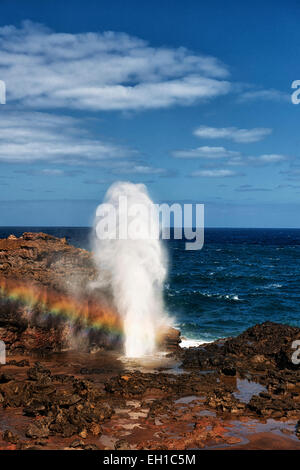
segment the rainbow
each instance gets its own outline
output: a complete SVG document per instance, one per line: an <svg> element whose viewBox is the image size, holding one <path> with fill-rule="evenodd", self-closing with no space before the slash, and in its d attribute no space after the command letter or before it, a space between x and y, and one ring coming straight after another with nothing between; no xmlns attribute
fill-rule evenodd
<svg viewBox="0 0 300 470"><path fill-rule="evenodd" d="M121 321L119 315L112 309L103 303L91 298L83 300L78 300L64 294L35 286L6 279L0 279L0 298L13 302L20 303L33 311L36 310L46 317L48 316L59 317L66 321L70 321L74 324L86 329L101 330L106 331L114 335L122 335L123 330Z"/></svg>

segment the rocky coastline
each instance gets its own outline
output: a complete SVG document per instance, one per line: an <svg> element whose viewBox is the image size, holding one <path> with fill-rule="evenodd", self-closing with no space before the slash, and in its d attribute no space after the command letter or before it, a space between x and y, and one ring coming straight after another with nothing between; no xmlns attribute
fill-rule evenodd
<svg viewBox="0 0 300 470"><path fill-rule="evenodd" d="M123 358L118 347L106 349L103 336L94 337L93 349L74 350L68 342L69 328L61 322L41 323L34 317L29 317L21 304L3 296L0 305L0 337L7 345L6 364L0 365L0 449L117 449L227 449L300 449L300 367L293 358L295 341L300 340L300 328L269 322L253 326L238 336L181 350L179 332L172 330L165 333L160 348L167 353L147 361L135 362ZM11 237L0 241L0 281L30 282L39 289L47 288L65 295L71 287L80 293L86 290L88 282L95 279L96 273L90 253L71 246L63 239L57 239L48 235L27 233L20 238Z"/></svg>

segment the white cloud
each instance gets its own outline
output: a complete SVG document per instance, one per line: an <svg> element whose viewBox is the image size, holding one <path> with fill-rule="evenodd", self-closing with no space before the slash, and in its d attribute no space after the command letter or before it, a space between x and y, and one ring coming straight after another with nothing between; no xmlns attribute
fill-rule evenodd
<svg viewBox="0 0 300 470"><path fill-rule="evenodd" d="M16 173L21 173L28 176L69 177L75 177L84 173L82 168L59 169L59 164L81 166L96 166L111 174L150 175L162 177L176 176L176 171L149 165L140 158L138 151L107 141L94 138L84 127L84 123L81 119L68 116L39 112L9 112L0 115L0 162L22 164L28 164L28 168L15 170ZM45 168L39 169L30 167L35 163L44 164Z"/></svg>
<svg viewBox="0 0 300 470"><path fill-rule="evenodd" d="M192 53L184 48L151 47L147 42L123 33L112 32L71 34L57 33L43 26L26 21L20 29L13 26L0 27L0 75L7 85L7 103L17 102L27 106L46 108L63 107L92 110L135 110L167 107L173 105L188 105L204 99L212 98L230 92L230 83L225 79L229 76L227 68L215 58Z"/></svg>
<svg viewBox="0 0 300 470"><path fill-rule="evenodd" d="M278 163L284 162L288 160L289 159L287 156L280 154L264 154L257 157L248 157L248 161L250 162L257 163L265 164Z"/></svg>
<svg viewBox="0 0 300 470"><path fill-rule="evenodd" d="M274 165L284 163L290 160L290 157L280 154L263 154L256 156L239 156L228 159L227 165L232 166L251 166Z"/></svg>
<svg viewBox="0 0 300 470"><path fill-rule="evenodd" d="M84 174L84 170L74 169L66 170L55 168L36 169L32 168L27 168L25 169L17 170L13 171L16 173L23 174L29 176L54 176L52 177L62 176L73 177Z"/></svg>
<svg viewBox="0 0 300 470"><path fill-rule="evenodd" d="M280 102L284 101L287 102L291 102L291 96L287 93L274 89L265 89L261 90L257 90L247 91L243 93L239 96L239 102L256 101L271 101Z"/></svg>
<svg viewBox="0 0 300 470"><path fill-rule="evenodd" d="M236 157L230 158L226 163L227 165L232 166L242 166L246 165L248 161L247 162L247 157L242 156L238 156Z"/></svg>
<svg viewBox="0 0 300 470"><path fill-rule="evenodd" d="M194 135L201 138L214 139L221 138L225 139L229 139L235 142L242 143L247 143L256 142L261 140L268 135L272 134L272 129L266 128L262 128L242 129L234 127L218 128L205 126L201 126L194 131Z"/></svg>
<svg viewBox="0 0 300 470"><path fill-rule="evenodd" d="M178 158L190 159L191 158L199 158L214 159L232 157L237 157L241 154L236 151L232 151L228 150L223 147L219 147L201 146L203 147L193 148L195 149L177 150L172 152L173 157Z"/></svg>
<svg viewBox="0 0 300 470"><path fill-rule="evenodd" d="M201 159L209 161L206 165L217 167L219 164L218 160L223 159L225 164L232 167L237 166L241 166L245 167L247 166L272 165L279 164L289 161L290 157L280 154L264 154L257 156L249 156L243 155L239 152L229 150L223 147L216 147L205 146L197 148L182 150L177 150L172 152L172 157L183 159Z"/></svg>
<svg viewBox="0 0 300 470"><path fill-rule="evenodd" d="M273 190L269 188L255 187L251 185L247 184L243 185L240 185L237 189L236 187L235 191L240 192L269 192Z"/></svg>
<svg viewBox="0 0 300 470"><path fill-rule="evenodd" d="M161 175L163 175L167 173L167 170L163 168L157 168L146 165L134 165L132 169L131 170L132 173L141 174Z"/></svg>
<svg viewBox="0 0 300 470"><path fill-rule="evenodd" d="M41 172L42 175L51 176L60 176L64 175L64 171L60 169L45 169L41 170Z"/></svg>
<svg viewBox="0 0 300 470"><path fill-rule="evenodd" d="M147 165L137 164L130 162L123 162L125 163L120 162L120 164L112 171L115 173L131 174L158 175L163 175L167 173L167 170L163 168L158 168Z"/></svg>
<svg viewBox="0 0 300 470"><path fill-rule="evenodd" d="M239 174L235 172L230 170L224 169L215 169L213 170L197 170L193 172L192 172L190 176L197 177L225 177L236 176Z"/></svg>
<svg viewBox="0 0 300 470"><path fill-rule="evenodd" d="M133 150L119 146L113 143L92 138L84 129L82 121L69 116L58 116L47 113L33 112L7 112L0 115L0 162L17 163L30 163L39 162L73 164L77 165L90 163L91 164L98 164L116 159L121 159L134 156L137 153Z"/></svg>
<svg viewBox="0 0 300 470"><path fill-rule="evenodd" d="M111 166L110 164L110 169L113 174L122 174L127 175L125 174L136 175L148 175L166 177L172 177L177 175L176 170L156 167L151 166L142 162L138 162L133 160L115 161Z"/></svg>

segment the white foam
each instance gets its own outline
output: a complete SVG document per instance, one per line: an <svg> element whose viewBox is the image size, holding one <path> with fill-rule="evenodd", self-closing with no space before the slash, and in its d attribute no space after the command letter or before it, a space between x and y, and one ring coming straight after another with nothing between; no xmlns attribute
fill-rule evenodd
<svg viewBox="0 0 300 470"><path fill-rule="evenodd" d="M213 340L205 340L187 339L182 339L181 344L180 342L180 347L183 348L197 347L203 344L205 344L213 342Z"/></svg>

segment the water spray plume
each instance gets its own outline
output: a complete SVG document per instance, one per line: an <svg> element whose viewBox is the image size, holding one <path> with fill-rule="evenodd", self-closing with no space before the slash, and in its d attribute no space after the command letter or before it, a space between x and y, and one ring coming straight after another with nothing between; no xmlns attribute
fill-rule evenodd
<svg viewBox="0 0 300 470"><path fill-rule="evenodd" d="M110 289L112 294L114 303L124 322L125 348L125 356L130 357L140 357L154 354L156 346L156 339L160 330L171 322L164 311L163 298L163 285L167 272L165 254L159 236L159 221L156 207L150 198L144 185L124 182L114 183L108 190L103 203L98 207L95 220L96 234L94 248L96 260L99 268L99 285ZM99 236L98 228L104 214L106 214L107 222L106 236Z"/></svg>

